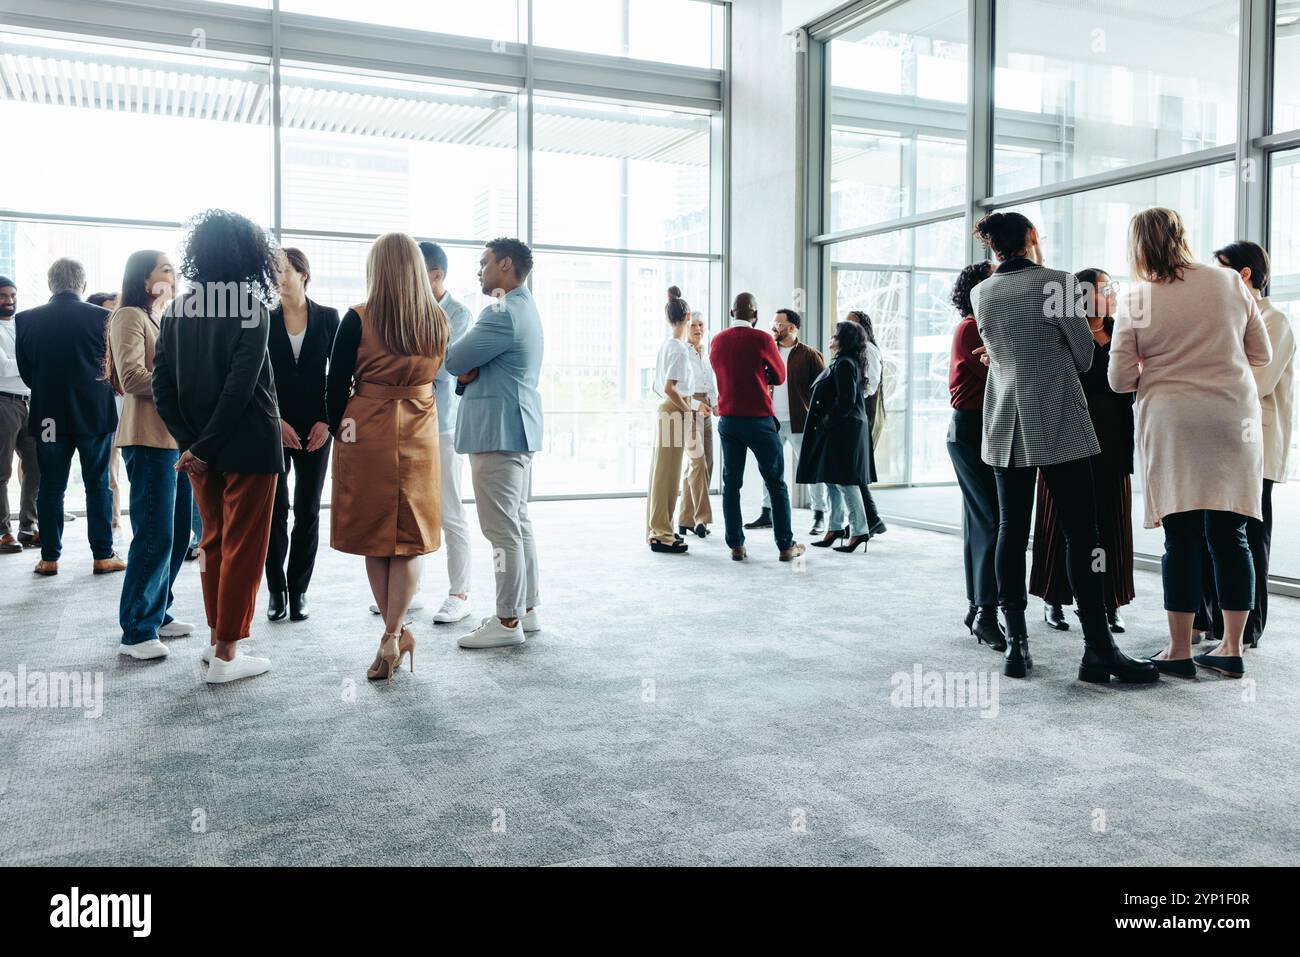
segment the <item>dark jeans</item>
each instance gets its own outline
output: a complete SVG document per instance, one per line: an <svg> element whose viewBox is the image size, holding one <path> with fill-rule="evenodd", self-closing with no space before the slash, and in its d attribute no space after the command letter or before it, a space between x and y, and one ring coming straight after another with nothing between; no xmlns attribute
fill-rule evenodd
<svg viewBox="0 0 1300 957"><path fill-rule="evenodd" d="M1027 607L1026 553L1030 532L1032 510L1036 494L1037 472L1041 472L1056 505L1066 543L1068 575L1078 610L1084 614L1104 614L1103 575L1105 556L1099 547L1091 463L1089 459L1078 459L1049 466L994 467L999 501L1000 517L995 563L1000 603L1004 609L1023 611Z"/></svg>
<svg viewBox="0 0 1300 957"><path fill-rule="evenodd" d="M1162 516L1161 523L1165 532L1165 553L1161 560L1165 610L1174 612L1195 613L1200 609L1206 575L1204 546L1208 544L1218 608L1230 611L1252 610L1256 591L1255 573L1247 535L1247 516L1229 512L1209 510L1195 510Z"/></svg>
<svg viewBox="0 0 1300 957"><path fill-rule="evenodd" d="M784 477L784 454L776 417L755 417L721 416L718 422L718 432L721 442L723 472L722 477L722 493L727 545L732 548L742 546L745 541L739 493L743 483L747 451L752 451L771 500L773 531L778 548L784 550L793 544L790 500Z"/></svg>
<svg viewBox="0 0 1300 957"><path fill-rule="evenodd" d="M289 448L284 449L286 469L277 485L265 571L268 590L275 592L306 593L312 576L319 543L319 515L322 493L332 440L327 440L325 445L314 452ZM291 535L288 526L290 499L288 487L288 474L290 470L296 471L292 508L294 519ZM288 566L287 577L285 572L286 555Z"/></svg>
<svg viewBox="0 0 1300 957"><path fill-rule="evenodd" d="M74 452L79 457L85 492L88 538L94 560L108 559L113 553L112 524L112 501L108 472L113 436L113 432L100 435L83 435L60 437L46 442L37 436L37 457L41 472L37 503L42 559L46 561L58 561L61 555L64 518L64 499Z"/></svg>
<svg viewBox="0 0 1300 957"><path fill-rule="evenodd" d="M119 609L119 619L123 634L122 644L131 645L156 638L159 626L171 620L166 611L173 602L172 588L183 563L189 540L192 508L192 493L187 474L175 472L174 466L180 456L178 450L126 445L121 451L130 487L129 513L132 529L127 568L124 574Z"/></svg>
<svg viewBox="0 0 1300 957"><path fill-rule="evenodd" d="M191 536L189 540L190 547L198 549L202 534L202 523L198 507L192 508L191 532Z"/></svg>
<svg viewBox="0 0 1300 957"><path fill-rule="evenodd" d="M993 468L981 459L982 423L982 409L969 410L954 410L947 438L947 447L963 497L963 558L968 602L981 607L995 607L999 601L995 563L995 557L1000 517L997 483Z"/></svg>

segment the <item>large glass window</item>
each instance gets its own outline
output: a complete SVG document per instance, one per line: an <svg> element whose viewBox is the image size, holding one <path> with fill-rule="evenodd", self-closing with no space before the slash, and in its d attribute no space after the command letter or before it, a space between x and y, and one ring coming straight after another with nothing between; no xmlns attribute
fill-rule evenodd
<svg viewBox="0 0 1300 957"><path fill-rule="evenodd" d="M995 166L998 192L1010 192L1230 143L1236 139L1239 0L1207 0L1191 8L1182 0L1150 0L1141 4L1110 0L1082 4L1068 0L998 0L995 21Z"/></svg>
<svg viewBox="0 0 1300 957"><path fill-rule="evenodd" d="M966 0L938 0L926 4L902 3L826 45L831 92L829 231L837 232L960 204L964 197L967 117L967 85Z"/></svg>
<svg viewBox="0 0 1300 957"><path fill-rule="evenodd" d="M518 0L476 0L472 4L459 0L371 0L361 3L350 0L281 0L279 8L288 13L308 14L342 20L508 42L518 42L520 20Z"/></svg>
<svg viewBox="0 0 1300 957"><path fill-rule="evenodd" d="M532 0L534 44L542 46L698 67L718 66L715 54L718 10L715 5L697 0Z"/></svg>
<svg viewBox="0 0 1300 957"><path fill-rule="evenodd" d="M1275 25L1273 104L1273 132L1282 132L1300 128L1300 0L1276 0Z"/></svg>

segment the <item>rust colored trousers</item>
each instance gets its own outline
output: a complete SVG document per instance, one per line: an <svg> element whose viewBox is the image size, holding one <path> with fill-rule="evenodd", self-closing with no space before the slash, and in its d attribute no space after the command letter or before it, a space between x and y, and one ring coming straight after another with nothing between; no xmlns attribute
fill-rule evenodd
<svg viewBox="0 0 1300 957"><path fill-rule="evenodd" d="M210 469L200 474L190 473L195 503L202 521L199 562L206 617L217 641L236 641L249 636L268 548L278 474L221 473Z"/></svg>

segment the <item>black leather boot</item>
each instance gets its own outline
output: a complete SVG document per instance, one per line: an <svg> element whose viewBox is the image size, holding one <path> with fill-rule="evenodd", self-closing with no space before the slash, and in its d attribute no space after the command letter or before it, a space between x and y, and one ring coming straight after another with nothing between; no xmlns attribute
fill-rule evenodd
<svg viewBox="0 0 1300 957"><path fill-rule="evenodd" d="M970 603L964 621L965 626L970 630L978 614L978 608L974 603Z"/></svg>
<svg viewBox="0 0 1300 957"><path fill-rule="evenodd" d="M287 591L270 591L267 614L268 619L272 621L279 621L284 619L287 614L287 607L288 595Z"/></svg>
<svg viewBox="0 0 1300 957"><path fill-rule="evenodd" d="M1033 664L1029 648L1027 630L1023 609L1014 610L1003 608L1003 614L1006 625L1006 650L1004 662L1004 675L1013 678L1025 678Z"/></svg>
<svg viewBox="0 0 1300 957"><path fill-rule="evenodd" d="M1095 683L1107 683L1112 675L1122 682L1135 683L1149 683L1159 680L1159 671L1153 661L1132 658L1118 648L1108 625L1104 611L1081 612L1079 616L1084 634L1085 648L1078 675L1080 681Z"/></svg>
<svg viewBox="0 0 1300 957"><path fill-rule="evenodd" d="M289 616L291 621L301 621L305 620L309 617L309 613L306 596L306 592L297 594L291 593L289 596L290 611Z"/></svg>
<svg viewBox="0 0 1300 957"><path fill-rule="evenodd" d="M971 632L976 638L978 643L986 644L993 650L997 652L1003 652L1007 650L1007 644L1004 632L999 623L996 605L978 608L976 616L971 626Z"/></svg>
<svg viewBox="0 0 1300 957"><path fill-rule="evenodd" d="M747 529L769 528L773 527L770 507L763 507L760 516L756 519L748 523L745 523L743 527Z"/></svg>
<svg viewBox="0 0 1300 957"><path fill-rule="evenodd" d="M1054 629L1063 631L1069 629L1068 621L1066 620L1062 606L1058 604L1045 603L1044 610L1044 619L1047 624Z"/></svg>

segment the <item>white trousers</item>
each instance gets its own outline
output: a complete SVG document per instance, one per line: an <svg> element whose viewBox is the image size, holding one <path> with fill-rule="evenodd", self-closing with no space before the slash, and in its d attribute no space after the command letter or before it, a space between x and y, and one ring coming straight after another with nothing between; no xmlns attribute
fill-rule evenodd
<svg viewBox="0 0 1300 957"><path fill-rule="evenodd" d="M532 452L487 452L469 454L473 488L481 530L493 548L493 564L496 582L496 615L501 618L523 617L527 609L539 605L539 575L535 542L527 505L531 492L531 472Z"/></svg>
<svg viewBox="0 0 1300 957"><path fill-rule="evenodd" d="M792 464L792 473L788 484L791 489L791 499L793 503L794 474L796 476L802 447L803 433L793 433L789 420L780 420L779 425L780 437L783 443L789 444L792 454L789 460ZM826 485L820 483L815 483L809 486L812 510L825 511L827 507ZM771 508L770 495L764 483L762 504L764 508Z"/></svg>
<svg viewBox="0 0 1300 957"><path fill-rule="evenodd" d="M440 502L443 542L446 548L450 594L468 594L471 582L471 548L466 510L462 500L462 483L463 465L462 456L455 451L453 432L444 432L439 435L440 469Z"/></svg>

